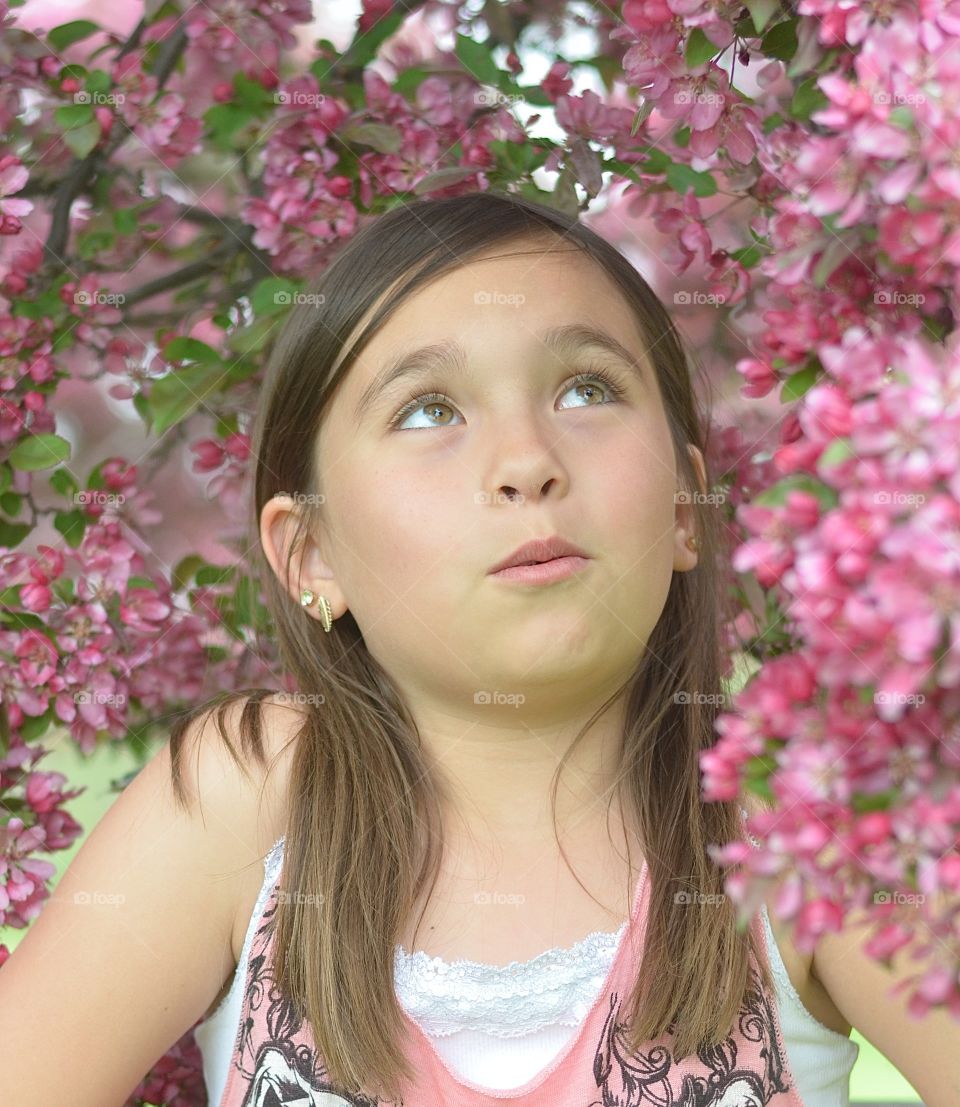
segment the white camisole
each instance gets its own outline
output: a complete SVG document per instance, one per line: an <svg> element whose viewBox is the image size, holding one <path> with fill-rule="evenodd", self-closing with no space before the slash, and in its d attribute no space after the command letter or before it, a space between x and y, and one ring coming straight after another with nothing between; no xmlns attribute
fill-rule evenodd
<svg viewBox="0 0 960 1107"><path fill-rule="evenodd" d="M625 924L615 932L594 932L571 947L550 949L530 960L499 966L464 960L451 962L395 947L395 988L401 1004L432 1038L437 1049L455 1071L478 1084L499 1089L518 1088L559 1053L589 1009L603 982ZM764 907L762 912L782 1029L789 1062L805 1107L849 1107L849 1076L859 1053L859 1044L820 1023L804 1006L787 973ZM201 1051L209 1107L218 1107L226 1079L226 1070L239 1027L242 993L250 946L283 859L282 836L264 859L265 875L229 991L213 1013L195 1029L195 1039Z"/></svg>

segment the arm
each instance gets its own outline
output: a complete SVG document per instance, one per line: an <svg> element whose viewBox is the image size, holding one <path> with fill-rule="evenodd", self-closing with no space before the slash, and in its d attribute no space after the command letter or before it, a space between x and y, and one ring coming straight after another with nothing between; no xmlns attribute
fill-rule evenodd
<svg viewBox="0 0 960 1107"><path fill-rule="evenodd" d="M187 813L175 801L171 787L169 741L149 761L90 832L39 915L0 972L0 1070L4 1101L26 1107L68 1102L73 1107L119 1107L159 1058L204 1014L234 967L231 939L243 869L260 863L272 842L266 840L276 825L259 810L265 769L248 764L249 779L240 772L224 745L209 711L187 727L182 756L184 779L191 802ZM239 716L239 705L231 704L226 729L239 753L239 739L232 724Z"/></svg>
<svg viewBox="0 0 960 1107"><path fill-rule="evenodd" d="M960 1103L960 1021L941 1008L919 1020L908 1013L905 992L894 998L887 994L904 978L915 975L921 964L910 960L907 950L897 951L889 970L862 950L872 927L849 917L840 932L824 934L818 941L811 962L811 971L845 1019L890 1060L923 1099L925 1107L958 1107ZM750 794L742 798L742 805L752 814L776 809Z"/></svg>
<svg viewBox="0 0 960 1107"><path fill-rule="evenodd" d="M956 1107L960 1102L960 1021L943 1008L931 1011L920 1020L908 1014L905 992L891 998L889 991L901 980L917 973L922 963L910 960L908 950L899 950L892 960L890 971L862 951L870 929L864 924L846 923L840 932L824 935L818 942L813 955L813 972L847 1020L893 1063L921 1097L926 1107Z"/></svg>

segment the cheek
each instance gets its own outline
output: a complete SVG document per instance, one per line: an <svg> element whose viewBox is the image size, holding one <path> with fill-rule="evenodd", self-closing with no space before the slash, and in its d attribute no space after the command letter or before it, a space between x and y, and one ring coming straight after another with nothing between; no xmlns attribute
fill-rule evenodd
<svg viewBox="0 0 960 1107"><path fill-rule="evenodd" d="M623 432L593 446L590 457L580 464L580 479L589 481L591 488L589 499L592 514L605 521L611 533L623 532L639 544L637 556L654 544L664 542L672 548L672 527L676 514L675 499L676 477L673 465L672 445L665 429L640 426L634 434L625 426Z"/></svg>
<svg viewBox="0 0 960 1107"><path fill-rule="evenodd" d="M340 480L333 514L340 522L337 539L343 549L342 562L348 569L353 593L365 597L376 596L379 601L407 593L410 600L428 585L436 567L460 558L470 548L468 495L463 481L456 489L439 467L426 474L422 468L410 471L398 466L368 464L359 472L354 470L347 479Z"/></svg>

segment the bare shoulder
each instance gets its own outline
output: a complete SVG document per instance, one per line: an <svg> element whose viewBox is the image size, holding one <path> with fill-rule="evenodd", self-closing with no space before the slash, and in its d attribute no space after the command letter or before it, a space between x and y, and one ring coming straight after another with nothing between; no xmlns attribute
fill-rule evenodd
<svg viewBox="0 0 960 1107"><path fill-rule="evenodd" d="M273 845L286 826L288 788L296 737L304 724L304 712L290 699L276 692L254 704L247 699L232 700L224 712L222 733L214 710L198 721L183 745L182 760L194 756L200 764L204 758L208 763L191 774L194 780L201 779L204 787L195 798L202 817L204 802L221 787L238 789L237 802L225 808L224 812L234 833L246 848L261 853ZM241 720L244 710L255 712L259 719L259 732L264 758L263 763L250 755L242 740Z"/></svg>
<svg viewBox="0 0 960 1107"><path fill-rule="evenodd" d="M837 1006L863 1036L891 1061L929 1107L954 1107L960 1100L960 1023L946 1006L933 1008L920 1018L910 1011L905 988L915 983L925 966L912 959L912 944L895 952L886 965L875 960L866 951L865 945L873 929L865 911L858 911L842 930L822 936L814 953L815 973ZM952 893L942 892L934 900L938 913L957 903ZM918 914L917 927L926 929ZM931 936L921 932L921 941Z"/></svg>
<svg viewBox="0 0 960 1107"><path fill-rule="evenodd" d="M213 708L190 720L181 736L178 762L187 803L180 802L172 786L171 742L165 741L90 831L38 916L0 972L0 1050L8 1099L25 1107L52 1102L69 1102L75 1107L95 1107L122 1102L161 1056L203 1015L235 966L231 942L239 891L252 873L262 872L262 858L285 811L287 738L294 735L291 711L273 703L262 711L266 766L243 756L238 740L239 703L226 711L225 732L242 759L240 765L218 732Z"/></svg>

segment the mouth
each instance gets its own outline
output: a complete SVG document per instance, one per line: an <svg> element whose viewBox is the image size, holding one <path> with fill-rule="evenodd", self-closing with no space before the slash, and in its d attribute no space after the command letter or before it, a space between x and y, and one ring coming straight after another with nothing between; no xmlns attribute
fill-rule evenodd
<svg viewBox="0 0 960 1107"><path fill-rule="evenodd" d="M558 534L545 538L537 538L523 544L489 570L490 574L497 575L511 568L533 568L538 565L549 564L554 561L563 561L569 559L580 561L590 560L590 554Z"/></svg>
<svg viewBox="0 0 960 1107"><path fill-rule="evenodd" d="M548 584L568 578L581 571L591 564L592 558L571 555L567 555L538 562L528 562L504 567L491 574L495 579L525 584Z"/></svg>

